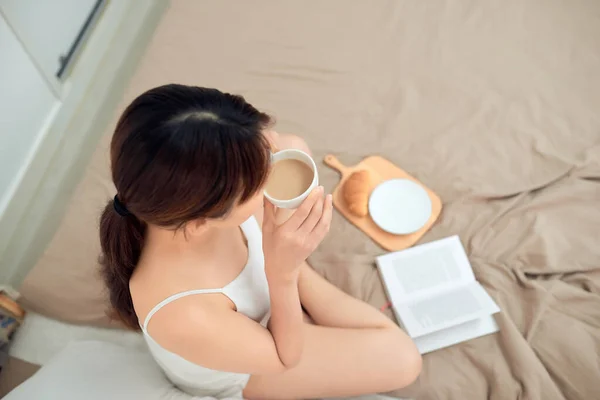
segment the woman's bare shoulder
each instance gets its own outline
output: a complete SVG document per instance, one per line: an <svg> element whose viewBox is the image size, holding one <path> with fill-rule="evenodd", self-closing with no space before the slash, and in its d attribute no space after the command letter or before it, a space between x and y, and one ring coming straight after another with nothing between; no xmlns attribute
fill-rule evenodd
<svg viewBox="0 0 600 400"><path fill-rule="evenodd" d="M179 326L187 326L187 328L194 328L216 318L221 314L234 311L235 307L230 299L221 293L194 293L177 299L161 307L152 317L148 326L148 330L151 335L165 338L169 336L169 332L175 332ZM148 317L146 316L150 310L143 315L140 315L140 319Z"/></svg>
<svg viewBox="0 0 600 400"><path fill-rule="evenodd" d="M175 295L199 289L197 282L204 280L197 275L188 276L183 273L170 273L161 264L160 268L155 268L151 265L138 265L136 272L130 281L129 287L133 305L141 326L153 308L163 301ZM169 320L176 318L180 315L195 311L201 312L204 307L225 307L231 309L235 308L230 299L219 293L214 294L191 294L171 302L165 306L153 316L152 320L163 319L165 314L171 314ZM164 313L163 309L170 311ZM165 319L164 323L169 324Z"/></svg>

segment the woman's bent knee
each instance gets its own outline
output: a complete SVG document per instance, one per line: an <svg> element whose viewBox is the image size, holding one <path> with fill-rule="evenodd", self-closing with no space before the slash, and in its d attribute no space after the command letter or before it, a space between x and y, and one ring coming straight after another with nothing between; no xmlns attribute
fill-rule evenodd
<svg viewBox="0 0 600 400"><path fill-rule="evenodd" d="M305 141L301 137L291 134L279 134L277 138L277 146L279 150L290 149L297 149L305 152L310 155L311 153L310 149Z"/></svg>
<svg viewBox="0 0 600 400"><path fill-rule="evenodd" d="M393 353L393 357L396 361L392 364L391 371L389 371L389 391L405 388L416 381L422 370L422 357L415 345L412 341L403 331L394 329L394 344L390 344L389 348Z"/></svg>
<svg viewBox="0 0 600 400"><path fill-rule="evenodd" d="M407 352L404 356L403 369L401 382L399 382L400 387L398 389L408 386L417 380L422 370L422 358L415 346L414 350L407 351Z"/></svg>

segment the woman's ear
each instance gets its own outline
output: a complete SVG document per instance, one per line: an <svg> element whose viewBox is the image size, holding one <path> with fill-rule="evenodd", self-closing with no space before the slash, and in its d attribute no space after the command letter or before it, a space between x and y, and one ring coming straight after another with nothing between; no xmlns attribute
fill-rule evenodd
<svg viewBox="0 0 600 400"><path fill-rule="evenodd" d="M187 222L184 228L186 235L193 236L199 236L206 232L209 227L208 220L200 218Z"/></svg>

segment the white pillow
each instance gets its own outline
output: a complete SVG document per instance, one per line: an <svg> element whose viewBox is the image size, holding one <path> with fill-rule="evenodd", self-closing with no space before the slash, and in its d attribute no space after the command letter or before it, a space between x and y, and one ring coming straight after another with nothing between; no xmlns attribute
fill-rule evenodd
<svg viewBox="0 0 600 400"><path fill-rule="evenodd" d="M44 365L55 356L67 347L71 343L83 341L97 341L115 343L129 348L136 347L142 351L148 348L141 333L128 330L103 328L84 325L75 325L49 318L31 311L26 314L23 323L12 339L8 354L14 357L38 365Z"/></svg>
<svg viewBox="0 0 600 400"><path fill-rule="evenodd" d="M156 364L147 350L126 347L112 343L96 341L73 342L55 356L34 375L6 396L5 400L154 400L199 400L200 398L185 394L170 383Z"/></svg>

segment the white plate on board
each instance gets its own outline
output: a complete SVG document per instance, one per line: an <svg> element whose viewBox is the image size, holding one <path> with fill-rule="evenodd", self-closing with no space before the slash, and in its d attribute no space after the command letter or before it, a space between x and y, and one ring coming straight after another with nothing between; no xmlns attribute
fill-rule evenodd
<svg viewBox="0 0 600 400"><path fill-rule="evenodd" d="M368 206L370 215L374 222L382 229L387 232L400 235L413 233L419 230L426 224L430 217L432 212L432 204L428 194L423 187L412 181L407 179L393 179L384 182L377 186L371 193Z"/></svg>

